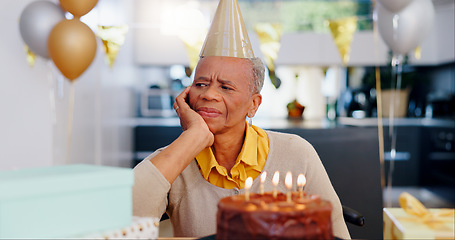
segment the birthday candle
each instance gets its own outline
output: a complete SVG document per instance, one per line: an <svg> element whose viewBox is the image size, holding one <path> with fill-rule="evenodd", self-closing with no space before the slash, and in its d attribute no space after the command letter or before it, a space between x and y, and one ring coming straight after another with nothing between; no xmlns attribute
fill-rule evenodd
<svg viewBox="0 0 455 240"><path fill-rule="evenodd" d="M303 198L303 190L304 186L306 183L306 179L304 175L303 174L299 174L297 180L297 185L299 189L299 192L300 198Z"/></svg>
<svg viewBox="0 0 455 240"><path fill-rule="evenodd" d="M265 172L264 171L261 175L260 180L260 194L264 194L264 184L266 177L267 173Z"/></svg>
<svg viewBox="0 0 455 240"><path fill-rule="evenodd" d="M246 180L245 185L245 200L248 201L249 201L249 189L251 188L253 180L252 177L248 177Z"/></svg>
<svg viewBox="0 0 455 240"><path fill-rule="evenodd" d="M287 189L287 202L291 202L292 186L292 176L291 172L288 171L286 174L285 180L285 184Z"/></svg>
<svg viewBox="0 0 455 240"><path fill-rule="evenodd" d="M273 176L272 180L273 188L273 197L276 198L277 196L277 186L279 182L279 173L280 172L276 171Z"/></svg>

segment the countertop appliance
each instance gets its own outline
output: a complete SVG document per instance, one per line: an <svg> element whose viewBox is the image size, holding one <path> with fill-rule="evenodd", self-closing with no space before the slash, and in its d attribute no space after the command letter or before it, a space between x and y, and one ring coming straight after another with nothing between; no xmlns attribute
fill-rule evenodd
<svg viewBox="0 0 455 240"><path fill-rule="evenodd" d="M171 117L176 116L173 106L175 99L178 94L179 93L170 89L161 89L157 87L152 87L142 91L140 94L139 105L139 117Z"/></svg>
<svg viewBox="0 0 455 240"><path fill-rule="evenodd" d="M376 90L365 87L362 88L351 89L349 87L345 92L341 94L339 99L337 108L338 116L344 117L363 118L374 117L376 109L375 110L376 102Z"/></svg>

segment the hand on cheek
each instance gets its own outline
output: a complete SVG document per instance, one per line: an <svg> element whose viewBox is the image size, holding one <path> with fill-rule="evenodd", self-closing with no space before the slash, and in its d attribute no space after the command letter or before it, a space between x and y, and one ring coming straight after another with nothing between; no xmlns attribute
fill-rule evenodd
<svg viewBox="0 0 455 240"><path fill-rule="evenodd" d="M180 123L182 127L183 131L188 131L196 133L208 138L210 146L213 142L214 137L203 118L195 111L191 108L189 104L188 105L189 93L192 87L187 87L182 93L177 96L174 104L174 108L176 111L180 119Z"/></svg>

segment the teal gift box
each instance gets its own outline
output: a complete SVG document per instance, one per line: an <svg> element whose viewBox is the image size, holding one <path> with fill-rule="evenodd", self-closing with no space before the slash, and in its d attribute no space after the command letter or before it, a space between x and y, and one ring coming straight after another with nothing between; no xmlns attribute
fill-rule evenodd
<svg viewBox="0 0 455 240"><path fill-rule="evenodd" d="M0 238L59 238L77 236L81 234L124 227L131 224L132 214L132 186L134 182L134 178L132 169L102 166L87 165L66 165L41 168L33 168L9 171L0 171Z"/></svg>

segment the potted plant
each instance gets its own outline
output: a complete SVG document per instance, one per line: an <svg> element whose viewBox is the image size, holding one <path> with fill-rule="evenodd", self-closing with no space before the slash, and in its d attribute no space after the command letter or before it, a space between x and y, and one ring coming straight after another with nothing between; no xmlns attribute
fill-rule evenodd
<svg viewBox="0 0 455 240"><path fill-rule="evenodd" d="M294 99L294 100L287 104L288 116L288 118L293 119L303 119L303 114L305 107L298 102L297 99Z"/></svg>
<svg viewBox="0 0 455 240"><path fill-rule="evenodd" d="M381 93L382 107L382 117L390 117L393 108L393 116L401 118L406 117L409 103L409 95L413 84L418 80L418 75L413 66L406 65L408 57L405 56L401 67L402 69L401 74L393 71L393 67L390 65L380 67L380 77L381 87L380 91L376 90L377 94ZM367 83L372 86L376 86L376 75L374 70L364 76ZM401 77L401 85L397 84L398 77Z"/></svg>

